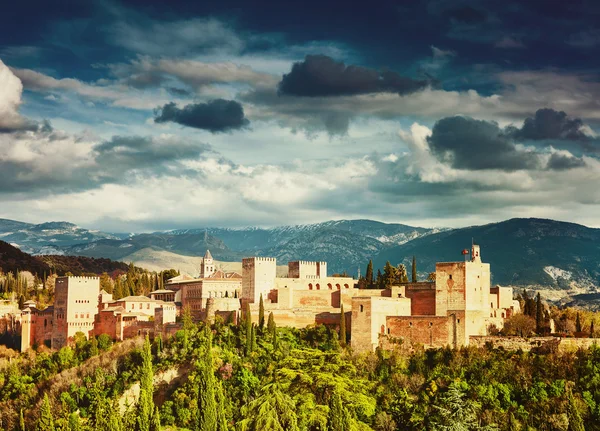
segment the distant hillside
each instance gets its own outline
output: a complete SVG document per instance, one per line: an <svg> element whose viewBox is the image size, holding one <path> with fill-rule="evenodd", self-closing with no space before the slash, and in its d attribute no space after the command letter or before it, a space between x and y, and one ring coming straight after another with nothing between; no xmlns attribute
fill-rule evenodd
<svg viewBox="0 0 600 431"><path fill-rule="evenodd" d="M4 273L22 271L28 271L41 277L46 273L47 275L50 271L49 266L44 262L34 257L3 241L0 241L0 268Z"/></svg>
<svg viewBox="0 0 600 431"><path fill-rule="evenodd" d="M106 258L93 258L82 256L45 255L36 257L46 264L55 272L61 275L69 272L76 276L88 274L101 274L105 272L109 274L115 271L127 271L128 267L128 263L118 261L114 261Z"/></svg>
<svg viewBox="0 0 600 431"><path fill-rule="evenodd" d="M62 275L69 272L74 275L95 274L99 275L105 272L110 273L117 270L126 271L128 267L127 263L112 260L104 258L93 258L78 256L59 256L55 255L37 256L32 256L3 241L0 241L0 268L4 273L22 271L28 271L41 277L52 272Z"/></svg>
<svg viewBox="0 0 600 431"><path fill-rule="evenodd" d="M430 229L397 224L388 224L370 220L345 220L303 225L277 227L268 229L256 228L231 229L217 228L199 228L129 235L103 233L86 230L71 224L62 222L33 225L7 220L0 220L0 233L26 251L40 255L72 255L128 261L138 253L147 254L147 250L164 251L184 256L203 256L208 248L216 259L226 262L235 262L251 255L277 257L284 266L288 260L328 260L330 273L346 271L354 274L364 261L385 249L438 231Z"/></svg>
<svg viewBox="0 0 600 431"><path fill-rule="evenodd" d="M122 240L104 239L92 242L74 245L63 249L65 254L95 257L104 257L121 260L130 255L144 249L164 250L184 255L192 255L203 256L207 249L211 250L214 256L224 260L241 260L239 253L231 251L220 239L206 233L188 233L182 234L166 233L138 234Z"/></svg>
<svg viewBox="0 0 600 431"><path fill-rule="evenodd" d="M124 262L132 262L136 265L152 271L159 271L172 268L188 274L192 276L198 276L202 257L181 255L163 250L157 250L150 248L145 248L123 258ZM215 267L227 271L242 272L242 265L241 260L230 262L215 260ZM287 273L287 265L277 265L277 274L284 277Z"/></svg>
<svg viewBox="0 0 600 431"><path fill-rule="evenodd" d="M389 260L393 265L402 262L408 265L414 254L417 258L419 271L425 273L434 270L436 261L462 261L461 249L469 248L472 240L481 245L482 260L491 264L493 282L499 284L552 286L556 288L569 288L572 282L581 286L600 285L600 229L593 229L580 225L550 220L533 219L513 219L503 222L436 233L381 252L375 259L375 265L381 267Z"/></svg>
<svg viewBox="0 0 600 431"><path fill-rule="evenodd" d="M65 254L63 248L71 245L94 241L107 238L112 239L120 239L126 236L122 234L110 234L98 231L93 231L81 228L71 223L65 222L51 222L39 224L34 224L26 223L5 219L0 219L0 239L12 244L17 244L22 251L32 254Z"/></svg>

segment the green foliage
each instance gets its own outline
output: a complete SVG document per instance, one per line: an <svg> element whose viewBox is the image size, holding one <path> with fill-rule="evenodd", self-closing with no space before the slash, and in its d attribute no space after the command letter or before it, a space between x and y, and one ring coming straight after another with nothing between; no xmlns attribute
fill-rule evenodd
<svg viewBox="0 0 600 431"><path fill-rule="evenodd" d="M47 393L44 396L42 404L40 410L40 415L39 419L37 423L36 431L55 431L54 420L52 410L49 399Z"/></svg>
<svg viewBox="0 0 600 431"><path fill-rule="evenodd" d="M196 431L217 431L217 407L215 395L215 379L213 369L212 344L212 334L210 329L207 325L204 332L204 339L203 354L197 364L199 380L198 393L198 415Z"/></svg>
<svg viewBox="0 0 600 431"><path fill-rule="evenodd" d="M367 286L367 288L372 288L373 286L374 281L373 264L372 260L369 260L366 271L365 278Z"/></svg>
<svg viewBox="0 0 600 431"><path fill-rule="evenodd" d="M263 298L262 294L260 295L259 310L259 328L262 333L265 323L265 312Z"/></svg>
<svg viewBox="0 0 600 431"><path fill-rule="evenodd" d="M346 409L343 407L341 398L339 394L335 389L330 399L328 416L327 417L327 431L351 431L350 422L350 417Z"/></svg>
<svg viewBox="0 0 600 431"><path fill-rule="evenodd" d="M343 303L342 302L340 309L340 330L339 335L340 345L345 348L347 340L346 327L346 320Z"/></svg>
<svg viewBox="0 0 600 431"><path fill-rule="evenodd" d="M151 427L152 417L154 412L153 391L153 378L152 355L150 343L148 336L146 336L142 352L142 362L140 374L140 393L137 408L137 431L150 431Z"/></svg>
<svg viewBox="0 0 600 431"><path fill-rule="evenodd" d="M274 383L263 386L259 397L254 400L246 406L242 408L242 413L245 418L240 422L239 431L261 431L265 430L278 431L298 431L297 417L295 411L295 404L290 396L285 393L280 386Z"/></svg>

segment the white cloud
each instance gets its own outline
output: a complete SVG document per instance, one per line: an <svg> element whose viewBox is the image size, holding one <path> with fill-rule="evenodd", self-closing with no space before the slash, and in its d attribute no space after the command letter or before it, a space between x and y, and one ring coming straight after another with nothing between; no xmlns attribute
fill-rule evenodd
<svg viewBox="0 0 600 431"><path fill-rule="evenodd" d="M20 128L24 126L26 122L20 115L18 111L21 101L21 96L23 87L21 82L0 59L0 130L4 128L9 129Z"/></svg>

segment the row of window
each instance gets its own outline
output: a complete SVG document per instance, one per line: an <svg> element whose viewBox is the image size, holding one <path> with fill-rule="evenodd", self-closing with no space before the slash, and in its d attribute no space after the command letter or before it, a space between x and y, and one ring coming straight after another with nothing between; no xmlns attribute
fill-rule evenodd
<svg viewBox="0 0 600 431"><path fill-rule="evenodd" d="M80 317L80 318L84 318L84 314L82 312L80 315L76 313L75 316L76 319ZM85 318L89 319L90 318L90 314L88 312Z"/></svg>
<svg viewBox="0 0 600 431"><path fill-rule="evenodd" d="M328 283L327 286L329 290L333 290L333 287L331 283ZM320 290L321 286L317 283L315 286L316 290ZM313 290L313 284L311 283L309 283L308 288L309 286L309 290ZM341 290L341 288L340 284L336 284L336 288L337 290ZM348 284L344 284L344 288L348 290L349 286Z"/></svg>
<svg viewBox="0 0 600 431"><path fill-rule="evenodd" d="M147 303L146 305L146 309L150 309L150 303ZM139 309L143 309L143 305L141 302L139 305ZM135 308L135 304L131 304L130 310L131 308L132 310Z"/></svg>
<svg viewBox="0 0 600 431"><path fill-rule="evenodd" d="M75 303L81 303L88 304L91 302L88 300L75 300Z"/></svg>

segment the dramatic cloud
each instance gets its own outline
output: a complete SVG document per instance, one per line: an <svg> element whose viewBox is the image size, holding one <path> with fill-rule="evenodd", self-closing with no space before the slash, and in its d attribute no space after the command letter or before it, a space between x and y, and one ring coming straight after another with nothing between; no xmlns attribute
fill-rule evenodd
<svg viewBox="0 0 600 431"><path fill-rule="evenodd" d="M271 74L257 71L246 65L229 62L206 62L194 60L174 59L163 59L157 60L146 57L141 57L128 63L111 64L107 66L111 72L119 81L137 88L149 88L156 87L169 80L174 79L192 88L198 92L202 91L203 87L216 84L245 84L255 87L274 87L278 81L277 77Z"/></svg>
<svg viewBox="0 0 600 431"><path fill-rule="evenodd" d="M530 169L538 167L539 163L537 155L523 150L519 150L511 140L504 135L496 123L489 122L466 117L457 116L441 119L434 125L432 134L428 139L428 143L432 151L442 160L446 161L456 168L477 170L486 169L497 169L509 171L524 169Z"/></svg>
<svg viewBox="0 0 600 431"><path fill-rule="evenodd" d="M20 130L35 130L38 126L33 122L24 118L19 114L18 110L21 103L21 98L23 86L19 78L13 74L11 70L0 60L0 133L5 133Z"/></svg>
<svg viewBox="0 0 600 431"><path fill-rule="evenodd" d="M154 121L157 123L174 122L189 127L207 130L213 133L225 132L243 128L249 126L249 120L245 118L243 107L240 103L232 100L216 99L206 103L190 104L181 109L177 107L175 103L170 103L165 105L161 108L157 109Z"/></svg>
<svg viewBox="0 0 600 431"><path fill-rule="evenodd" d="M584 160L580 158L574 157L572 155L568 155L557 153L553 153L550 158L547 165L547 169L554 170L565 170L577 168L587 166Z"/></svg>
<svg viewBox="0 0 600 431"><path fill-rule="evenodd" d="M338 62L331 58L323 55L307 55L304 61L294 63L290 72L284 75L282 80L279 84L279 94L284 95L305 96L309 97L330 96L342 96L388 92L403 95L421 90L428 86L431 82L423 80L414 80L410 78L404 77L393 71L379 71L360 66L350 65L346 66L343 62Z"/></svg>
<svg viewBox="0 0 600 431"><path fill-rule="evenodd" d="M582 120L577 118L569 118L565 112L547 108L536 111L534 117L526 118L521 129L511 128L511 134L515 139L526 140L588 140L590 137L585 134L583 130L584 125Z"/></svg>

